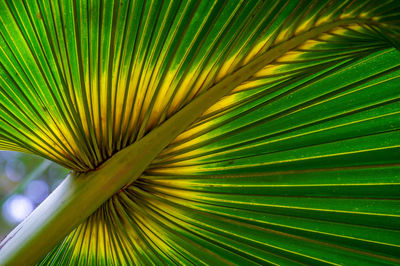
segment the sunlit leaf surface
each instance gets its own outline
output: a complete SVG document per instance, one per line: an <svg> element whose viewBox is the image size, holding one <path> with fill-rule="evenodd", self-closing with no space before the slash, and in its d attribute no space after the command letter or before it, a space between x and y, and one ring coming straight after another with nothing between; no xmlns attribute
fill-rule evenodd
<svg viewBox="0 0 400 266"><path fill-rule="evenodd" d="M400 264L400 55L399 48L400 3L396 1L99 1L3 1L0 5L0 148L35 153L76 171L93 170L116 152L141 138L209 88L278 45L283 45L302 35L302 42L270 62L212 106L162 152L137 181L115 195L43 259L42 264L160 264L165 263L196 264L315 264ZM327 28L314 36L309 33Z"/></svg>

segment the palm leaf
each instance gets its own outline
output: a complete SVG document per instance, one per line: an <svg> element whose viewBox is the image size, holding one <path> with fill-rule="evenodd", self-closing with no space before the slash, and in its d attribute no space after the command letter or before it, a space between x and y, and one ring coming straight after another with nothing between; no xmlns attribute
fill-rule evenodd
<svg viewBox="0 0 400 266"><path fill-rule="evenodd" d="M70 221L71 229L82 222L42 260L42 264L158 264L164 263L201 264L233 263L290 264L355 264L400 263L399 153L400 69L399 37L400 33L400 4L393 1L217 1L212 3L207 1L1 1L0 6L0 148L29 152L43 156L73 170L77 184L90 183L77 194L74 207L85 201L90 210ZM12 235L5 239L0 254L12 241ZM106 192L100 190L104 184L115 186ZM97 205L91 205L88 198L95 200ZM83 196L90 189L91 197ZM36 213L45 213L46 206Z"/></svg>

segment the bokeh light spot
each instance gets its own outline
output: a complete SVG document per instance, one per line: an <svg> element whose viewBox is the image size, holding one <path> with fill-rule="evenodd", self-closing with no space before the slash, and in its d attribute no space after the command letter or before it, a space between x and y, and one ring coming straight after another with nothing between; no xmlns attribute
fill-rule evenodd
<svg viewBox="0 0 400 266"><path fill-rule="evenodd" d="M17 194L12 196L11 196L4 204L2 208L2 213L5 220L11 224L15 224L20 222L24 219L33 211L34 207L34 206L31 200L27 197L22 195Z"/></svg>

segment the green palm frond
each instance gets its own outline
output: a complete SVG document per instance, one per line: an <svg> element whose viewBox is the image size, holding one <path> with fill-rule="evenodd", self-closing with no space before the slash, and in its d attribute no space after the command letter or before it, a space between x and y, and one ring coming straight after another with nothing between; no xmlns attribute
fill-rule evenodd
<svg viewBox="0 0 400 266"><path fill-rule="evenodd" d="M42 260L40 264L197 264L317 264L400 264L400 50L400 3L393 1L110 1L1 1L0 5L0 148L34 153L54 161L74 171L77 184L91 178L71 206L85 200L84 192L93 187L99 190L115 183L109 191L90 192L97 205L71 222L72 230L77 222L82 222ZM5 248L11 237L4 239Z"/></svg>

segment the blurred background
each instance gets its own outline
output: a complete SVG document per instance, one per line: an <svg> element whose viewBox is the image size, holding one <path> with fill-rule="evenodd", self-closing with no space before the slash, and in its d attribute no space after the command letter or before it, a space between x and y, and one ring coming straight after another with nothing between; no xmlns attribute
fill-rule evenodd
<svg viewBox="0 0 400 266"><path fill-rule="evenodd" d="M0 151L0 239L3 239L6 235L38 206L60 183L70 171L54 163L40 157L34 155L9 151Z"/></svg>

